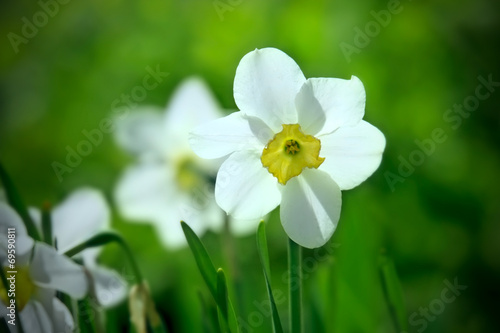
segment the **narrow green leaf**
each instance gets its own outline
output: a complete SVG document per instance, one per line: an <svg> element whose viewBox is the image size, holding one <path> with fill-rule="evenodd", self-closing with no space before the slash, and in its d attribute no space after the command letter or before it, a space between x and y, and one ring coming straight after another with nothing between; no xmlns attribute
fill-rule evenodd
<svg viewBox="0 0 500 333"><path fill-rule="evenodd" d="M394 323L395 328L397 332L408 331L407 322L407 316L402 289L393 261L384 255L381 255L379 262L379 267L383 291L385 297L389 308L390 313Z"/></svg>
<svg viewBox="0 0 500 333"><path fill-rule="evenodd" d="M228 298L226 282L225 276L223 271L220 267L217 271L217 295L218 313L220 329L221 332L229 332L228 323Z"/></svg>
<svg viewBox="0 0 500 333"><path fill-rule="evenodd" d="M42 227L43 241L52 247L53 243L52 222L50 204L46 203L42 208Z"/></svg>
<svg viewBox="0 0 500 333"><path fill-rule="evenodd" d="M270 263L269 259L267 241L265 227L265 222L261 221L258 228L257 235L257 243L258 251L260 259L262 265L266 283L268 295L271 306L272 314L273 332L278 333L283 332L282 326L276 304L274 298L271 285L271 278Z"/></svg>
<svg viewBox="0 0 500 333"><path fill-rule="evenodd" d="M181 221L181 225L189 246L195 258L195 260L202 276L215 300L217 301L217 274L214 266L204 246L198 237L194 232L185 222Z"/></svg>
<svg viewBox="0 0 500 333"><path fill-rule="evenodd" d="M259 255L266 279L271 283L270 272L270 264L268 252L267 240L265 226L265 222L261 221L258 227L257 236L257 243Z"/></svg>
<svg viewBox="0 0 500 333"><path fill-rule="evenodd" d="M202 242L194 232L185 222L181 221L181 225L189 246L195 258L199 270L204 280L208 287L211 294L220 309L226 306L228 315L228 322L229 330L234 333L240 332L239 330L235 312L231 302L228 298L227 305L219 304L218 283L218 274ZM226 283L224 277L224 285ZM227 285L226 287L226 294L227 292Z"/></svg>
<svg viewBox="0 0 500 333"><path fill-rule="evenodd" d="M206 333L212 333L217 330L217 326L218 322L215 307L211 306L205 302L202 292L198 290L198 297L200 301L202 310L202 324L203 332Z"/></svg>
<svg viewBox="0 0 500 333"><path fill-rule="evenodd" d="M239 333L240 332L237 320L236 314L234 308L230 299L228 299L228 323L230 331L231 332L235 333Z"/></svg>
<svg viewBox="0 0 500 333"><path fill-rule="evenodd" d="M39 232L34 223L15 186L5 170L2 164L0 162L0 179L2 182L4 187L8 202L16 211L22 219L27 230L29 236L35 240L40 242L41 238Z"/></svg>

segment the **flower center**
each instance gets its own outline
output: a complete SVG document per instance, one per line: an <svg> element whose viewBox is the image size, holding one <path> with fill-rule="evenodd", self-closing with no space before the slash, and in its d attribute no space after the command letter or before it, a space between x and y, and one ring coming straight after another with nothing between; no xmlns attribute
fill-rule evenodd
<svg viewBox="0 0 500 333"><path fill-rule="evenodd" d="M296 140L287 140L285 144L285 152L289 154L295 155L295 153L300 151L300 147Z"/></svg>
<svg viewBox="0 0 500 333"><path fill-rule="evenodd" d="M0 300L8 306L10 303L9 297L15 295L16 303L18 312L23 310L23 309L29 301L31 297L36 291L36 287L33 283L30 277L28 267L17 267L17 273L13 274L7 272L11 270L8 268L4 268L4 273L7 279L7 286L0 282ZM12 275L16 279L9 279Z"/></svg>
<svg viewBox="0 0 500 333"><path fill-rule="evenodd" d="M264 167L266 167L271 174L278 179L278 182L284 185L292 178L299 175L304 168L317 168L323 163L324 159L318 156L321 148L321 144L320 140L310 135L307 135L302 132L299 124L282 124L283 130L274 136L269 142L262 152L261 161Z"/></svg>
<svg viewBox="0 0 500 333"><path fill-rule="evenodd" d="M179 187L182 191L189 192L194 188L203 186L207 182L214 181L210 177L198 164L194 158L187 156L179 160L176 165L176 180Z"/></svg>

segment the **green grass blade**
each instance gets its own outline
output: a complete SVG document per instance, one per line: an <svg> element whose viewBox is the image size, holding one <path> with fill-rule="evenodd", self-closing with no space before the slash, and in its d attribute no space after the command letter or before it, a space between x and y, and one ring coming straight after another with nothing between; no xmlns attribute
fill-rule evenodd
<svg viewBox="0 0 500 333"><path fill-rule="evenodd" d="M385 297L389 308L390 313L394 323L395 328L397 332L408 331L407 322L407 316L402 289L400 283L393 261L385 256L381 256L379 263L379 267L383 291Z"/></svg>
<svg viewBox="0 0 500 333"><path fill-rule="evenodd" d="M212 262L204 246L201 241L191 228L184 222L182 220L181 225L189 246L195 258L195 260L202 276L210 291L210 292L217 302L217 275L215 267Z"/></svg>
<svg viewBox="0 0 500 333"><path fill-rule="evenodd" d="M48 244L48 245L53 246L53 242L52 223L50 205L46 204L45 204L42 209L42 227L43 241Z"/></svg>
<svg viewBox="0 0 500 333"><path fill-rule="evenodd" d="M218 280L223 278L218 276L218 274L202 242L194 232L185 222L181 221L181 225L189 246L195 258L195 260L202 276L219 308L227 308L229 330L234 333L240 332L239 331L236 315L232 303L228 297L227 303L220 303L219 297L218 284L223 282ZM227 295L227 287L224 275L224 283Z"/></svg>
<svg viewBox="0 0 500 333"><path fill-rule="evenodd" d="M225 276L223 271L220 267L217 271L217 295L218 313L219 323L221 332L229 332L228 321L228 298L226 282Z"/></svg>
<svg viewBox="0 0 500 333"><path fill-rule="evenodd" d="M271 275L269 258L268 251L267 241L265 227L265 223L263 220L259 225L257 233L257 243L258 251L263 270L272 313L273 332L278 333L282 333L283 331L279 315L272 291L271 282Z"/></svg>
<svg viewBox="0 0 500 333"><path fill-rule="evenodd" d="M2 164L0 162L0 179L3 184L7 198L8 202L16 211L22 219L25 226L30 237L37 241L41 240L40 234L34 223L15 186L5 170Z"/></svg>
<svg viewBox="0 0 500 333"><path fill-rule="evenodd" d="M218 320L217 319L217 312L215 308L206 303L202 293L198 290L198 297L201 305L202 317L202 321L201 326L202 324L203 333L213 333L217 331Z"/></svg>

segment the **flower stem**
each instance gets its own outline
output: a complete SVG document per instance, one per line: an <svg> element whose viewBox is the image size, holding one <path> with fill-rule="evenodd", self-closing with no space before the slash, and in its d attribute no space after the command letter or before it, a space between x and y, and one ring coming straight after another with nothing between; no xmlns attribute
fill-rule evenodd
<svg viewBox="0 0 500 333"><path fill-rule="evenodd" d="M288 246L289 282L290 322L290 333L302 333L302 267L301 246L294 242L293 240L289 239Z"/></svg>

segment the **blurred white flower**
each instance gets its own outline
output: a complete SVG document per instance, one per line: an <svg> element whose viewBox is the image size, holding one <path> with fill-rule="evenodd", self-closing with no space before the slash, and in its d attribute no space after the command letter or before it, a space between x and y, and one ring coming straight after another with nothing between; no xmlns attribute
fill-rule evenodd
<svg viewBox="0 0 500 333"><path fill-rule="evenodd" d="M110 228L110 212L106 201L101 192L91 188L81 188L74 191L62 202L51 210L52 230L52 238L56 240L58 253L63 253L84 242L97 234ZM92 287L99 304L105 307L112 307L125 299L127 294L127 283L113 270L104 267L97 264L97 258L102 248L98 247L84 250L80 253L84 265L91 276ZM39 230L41 230L41 212L35 208L30 208L30 214Z"/></svg>
<svg viewBox="0 0 500 333"><path fill-rule="evenodd" d="M213 187L220 160L207 161L196 156L189 147L188 138L189 131L199 125L223 116L223 112L206 86L200 79L191 78L184 81L173 94L171 100L164 113L157 109L142 109L125 117L117 122L116 139L119 145L137 157L137 163L127 169L119 181L115 193L116 202L120 212L125 218L144 223L152 223L166 246L173 248L185 245L186 241L180 225L181 220L186 221L199 236L208 229L218 231L222 227L224 214L214 201ZM256 229L258 220L253 221L232 221L230 227L237 233L243 233L250 229Z"/></svg>
<svg viewBox="0 0 500 333"><path fill-rule="evenodd" d="M8 324L12 332L17 332L20 320L25 332L36 333L73 332L74 324L72 316L68 309L56 296L56 291L60 291L78 299L83 298L88 291L88 282L83 267L76 264L70 259L60 254L53 248L43 243L35 242L29 237L22 221L15 211L4 202L0 202L0 262L7 278L11 276L10 271L15 271L15 288L16 302L20 317L15 319L16 326ZM9 299L8 292L11 287L7 288L0 282L0 302L6 306L0 306L0 314L7 322L12 319ZM15 263L13 269L8 261L8 228L15 228Z"/></svg>
<svg viewBox="0 0 500 333"><path fill-rule="evenodd" d="M365 90L360 80L354 76L349 80L330 78L314 78L306 79L295 61L281 51L273 48L252 51L244 56L237 68L234 84L234 97L240 111L197 128L190 137L191 148L202 158L219 158L229 155L218 171L215 193L216 202L229 214L239 219L253 219L265 215L281 203L280 213L283 226L289 237L298 244L310 248L319 247L326 243L336 228L339 219L341 206L341 190L351 189L367 179L379 166L385 145L385 137L378 129L363 120L365 104Z"/></svg>

